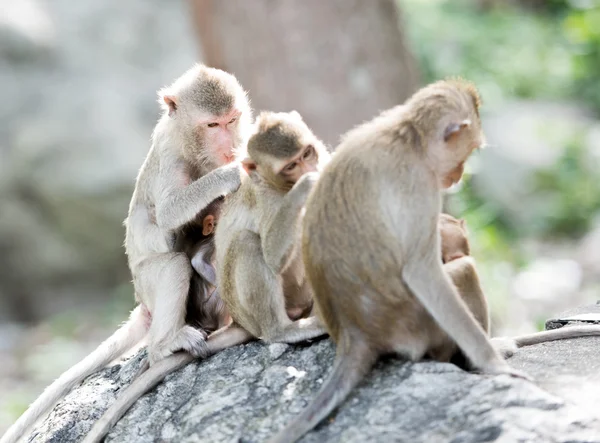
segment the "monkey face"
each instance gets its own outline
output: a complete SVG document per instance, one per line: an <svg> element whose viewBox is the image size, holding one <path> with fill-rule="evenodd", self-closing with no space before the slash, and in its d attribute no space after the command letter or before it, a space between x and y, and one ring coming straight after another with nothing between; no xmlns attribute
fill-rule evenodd
<svg viewBox="0 0 600 443"><path fill-rule="evenodd" d="M200 131L206 137L207 154L214 163L218 165L223 165L231 162L234 159L236 147L237 148L239 120L241 116L241 112L234 108L225 114L218 116L207 115L200 119L197 124Z"/></svg>
<svg viewBox="0 0 600 443"><path fill-rule="evenodd" d="M300 150L300 151L297 155L293 157L280 169L279 174L284 180L290 183L295 183L305 174L309 172L318 172L319 158L318 153L313 145L308 145Z"/></svg>

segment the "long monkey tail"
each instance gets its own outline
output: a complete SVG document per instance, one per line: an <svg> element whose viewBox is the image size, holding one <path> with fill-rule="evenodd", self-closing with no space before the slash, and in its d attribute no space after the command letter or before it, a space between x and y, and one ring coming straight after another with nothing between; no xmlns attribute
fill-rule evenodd
<svg viewBox="0 0 600 443"><path fill-rule="evenodd" d="M142 306L138 305L131 313L129 319L85 358L65 372L49 386L43 392L8 430L0 440L0 443L14 443L24 436L26 431L59 400L63 397L74 387L90 375L101 369L137 344L147 334L147 321L142 310Z"/></svg>
<svg viewBox="0 0 600 443"><path fill-rule="evenodd" d="M95 424L85 438L82 443L95 443L100 442L117 422L138 399L161 381L169 374L183 367L194 360L194 357L187 353L178 353L157 362L135 380L117 399Z"/></svg>
<svg viewBox="0 0 600 443"><path fill-rule="evenodd" d="M575 326L565 326L561 328L538 332L521 336L513 337L514 342L519 348L523 347L556 340L574 338L588 336L600 336L600 325L579 325Z"/></svg>
<svg viewBox="0 0 600 443"><path fill-rule="evenodd" d="M339 342L338 350L330 377L324 384L311 404L287 426L268 442L271 443L291 443L301 438L304 434L312 429L342 403L352 390L364 377L371 368L378 355L364 343L343 344Z"/></svg>
<svg viewBox="0 0 600 443"><path fill-rule="evenodd" d="M137 378L133 382L116 400L94 425L82 443L99 443L117 422L138 399L163 380L166 376L193 361L194 357L187 353L179 353L168 357L156 363ZM253 338L248 332L236 324L230 324L214 332L207 340L210 355L232 346L244 343Z"/></svg>

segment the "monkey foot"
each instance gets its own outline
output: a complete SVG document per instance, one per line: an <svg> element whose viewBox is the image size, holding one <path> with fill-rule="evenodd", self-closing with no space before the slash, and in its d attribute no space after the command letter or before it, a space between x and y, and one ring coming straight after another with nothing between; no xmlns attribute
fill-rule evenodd
<svg viewBox="0 0 600 443"><path fill-rule="evenodd" d="M195 358L203 358L208 356L209 352L206 343L207 334L203 330L197 329L188 325L186 325L180 329L173 341L164 345L156 346L151 350L149 350L149 359L152 364L167 357L175 352L183 350L189 353Z"/></svg>

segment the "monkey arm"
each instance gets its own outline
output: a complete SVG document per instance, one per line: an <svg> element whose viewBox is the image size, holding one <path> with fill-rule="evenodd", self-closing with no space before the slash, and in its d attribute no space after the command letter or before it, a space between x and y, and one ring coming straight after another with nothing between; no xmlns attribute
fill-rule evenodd
<svg viewBox="0 0 600 443"><path fill-rule="evenodd" d="M440 260L438 246L435 236L431 235L428 240L422 239L421 247L427 251L422 256L411 260L403 266L402 275L403 279L416 297L433 317L443 330L453 339L474 365L485 372L492 373L513 373L491 344L482 328L477 322L458 293L447 274L443 270Z"/></svg>
<svg viewBox="0 0 600 443"><path fill-rule="evenodd" d="M316 182L318 174L314 173L308 173L303 176L285 196L282 203L276 213L266 225L260 234L264 257L267 264L275 274L280 274L285 268L295 247L298 243L298 238L300 234L300 225L302 210L305 204L310 191Z"/></svg>
<svg viewBox="0 0 600 443"><path fill-rule="evenodd" d="M161 178L160 183L163 187L157 204L156 215L157 225L167 231L173 231L178 229L195 218L195 216L217 198L237 190L241 182L240 174L241 168L237 162L213 170L187 186L182 187L177 185L173 175L178 172L176 168L161 168Z"/></svg>

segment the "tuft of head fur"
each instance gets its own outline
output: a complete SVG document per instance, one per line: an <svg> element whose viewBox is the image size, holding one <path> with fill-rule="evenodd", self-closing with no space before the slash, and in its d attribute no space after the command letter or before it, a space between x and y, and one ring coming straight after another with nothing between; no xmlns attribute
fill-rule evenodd
<svg viewBox="0 0 600 443"><path fill-rule="evenodd" d="M249 139L247 148L249 156L256 161L263 155L267 155L278 159L289 158L298 152L304 145L312 142L309 138L317 139L304 122L299 114L295 111L287 113L283 112L275 113L276 112L262 111L256 120L254 133Z"/></svg>
<svg viewBox="0 0 600 443"><path fill-rule="evenodd" d="M164 101L165 96L174 97L179 107L188 110L199 109L210 115L217 116L223 115L232 109L234 105L243 106L248 109L239 109L243 112L248 111L250 107L246 92L232 74L219 69L208 67L202 64L195 64L170 85L158 91L159 102L165 114L169 112L169 107Z"/></svg>

